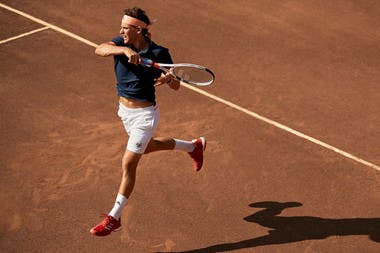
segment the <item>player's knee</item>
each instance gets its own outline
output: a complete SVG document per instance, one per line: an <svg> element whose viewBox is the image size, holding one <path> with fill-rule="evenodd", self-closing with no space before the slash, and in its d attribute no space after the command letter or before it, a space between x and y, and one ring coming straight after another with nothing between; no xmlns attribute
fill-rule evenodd
<svg viewBox="0 0 380 253"><path fill-rule="evenodd" d="M145 154L158 150L161 143L159 140L155 139L151 139L151 140L148 145L146 149L145 150L144 154Z"/></svg>
<svg viewBox="0 0 380 253"><path fill-rule="evenodd" d="M138 163L139 159L134 157L132 157L125 155L122 160L122 168L123 174L131 174L136 172L136 170Z"/></svg>
<svg viewBox="0 0 380 253"><path fill-rule="evenodd" d="M127 162L123 162L122 167L123 176L124 175L131 175L135 173L136 171L137 164L131 161L125 161Z"/></svg>

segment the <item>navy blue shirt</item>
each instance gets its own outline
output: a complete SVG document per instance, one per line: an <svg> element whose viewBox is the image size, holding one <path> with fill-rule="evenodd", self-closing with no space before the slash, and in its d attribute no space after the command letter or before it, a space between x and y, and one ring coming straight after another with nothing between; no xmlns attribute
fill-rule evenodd
<svg viewBox="0 0 380 253"><path fill-rule="evenodd" d="M114 55L114 68L117 82L116 89L117 87L118 96L139 100L153 102L151 103L156 104L155 97L155 89L154 84L156 78L160 77L162 71L153 67L148 67L141 65L135 65L128 62L128 57L124 55ZM142 57L148 58L156 62L163 63L167 63L171 64L172 60L168 49L160 46L149 40L149 47L137 53ZM124 39L121 35L111 40L118 46L128 47L137 52L137 51L133 46L124 44Z"/></svg>

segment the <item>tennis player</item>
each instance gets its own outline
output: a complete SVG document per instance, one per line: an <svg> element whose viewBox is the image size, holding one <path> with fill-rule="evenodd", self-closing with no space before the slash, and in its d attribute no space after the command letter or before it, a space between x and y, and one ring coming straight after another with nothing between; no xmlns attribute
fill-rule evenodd
<svg viewBox="0 0 380 253"><path fill-rule="evenodd" d="M170 138L158 138L153 136L158 124L160 113L155 97L155 86L168 84L171 89L176 90L180 89L180 83L168 74L164 74L161 70L140 65L142 56L157 62L172 64L172 60L168 49L154 43L150 38L149 27L151 23L144 10L136 7L125 10L121 22L120 36L116 37L109 42L103 43L96 48L95 53L100 56L114 56L114 68L117 81L116 86L119 98L119 105L118 114L129 137L125 152L122 158L122 175L119 189L114 206L101 223L90 229L91 234L99 236L105 236L120 229L122 209L126 205L134 187L136 176L136 169L142 155L148 153L161 150L181 150L187 152L193 160L195 172L202 168L203 160L203 152L206 147L206 139L202 137L189 141Z"/></svg>

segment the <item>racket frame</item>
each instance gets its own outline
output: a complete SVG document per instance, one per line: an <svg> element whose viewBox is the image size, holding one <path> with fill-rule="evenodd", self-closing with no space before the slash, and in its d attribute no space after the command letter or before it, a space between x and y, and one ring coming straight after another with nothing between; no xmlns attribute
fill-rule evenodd
<svg viewBox="0 0 380 253"><path fill-rule="evenodd" d="M210 85L214 82L215 78L215 76L213 72L209 69L203 66L195 64L187 63L168 64L155 62L150 59L142 57L141 58L141 64L145 66L148 66L160 69L166 73L168 73L174 77L176 79L181 82L183 82L191 85L202 86L206 86ZM207 72L212 76L212 79L208 82L198 82L186 80L174 74L173 69L176 67L188 67L195 68L206 71Z"/></svg>

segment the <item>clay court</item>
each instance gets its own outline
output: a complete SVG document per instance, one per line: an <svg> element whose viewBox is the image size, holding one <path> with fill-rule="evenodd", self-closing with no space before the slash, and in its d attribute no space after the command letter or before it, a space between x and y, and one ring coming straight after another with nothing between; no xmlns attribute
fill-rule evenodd
<svg viewBox="0 0 380 253"><path fill-rule="evenodd" d="M357 0L212 1L208 0L176 1L20 1L2 0L0 10L0 118L0 215L0 252L184 252L209 253L213 252L380 253L380 1ZM114 202L121 176L121 158L128 138L116 113L118 105L112 57L102 58L94 54L95 46L118 35L123 9L137 5L146 10L150 18L157 20L151 28L152 39L157 43L169 48L175 62L189 62L207 66L216 73L216 82L211 86L199 88L184 86L177 92L165 87L157 87L157 100L161 110L161 121L156 135L186 139L203 136L208 140L203 170L194 173L191 159L183 151L159 152L143 156L139 166L136 186L122 217L122 230L104 238L92 236L88 230L101 220L100 214L109 211Z"/></svg>

